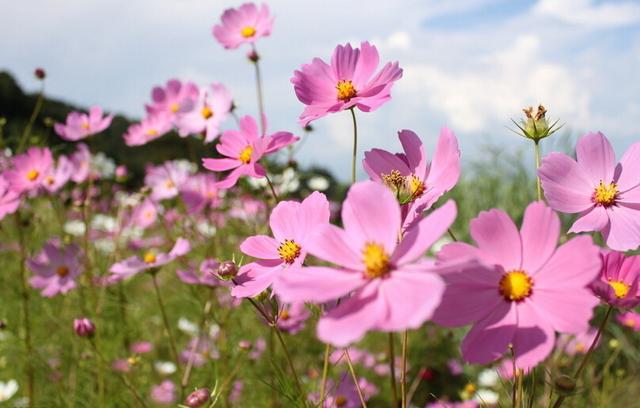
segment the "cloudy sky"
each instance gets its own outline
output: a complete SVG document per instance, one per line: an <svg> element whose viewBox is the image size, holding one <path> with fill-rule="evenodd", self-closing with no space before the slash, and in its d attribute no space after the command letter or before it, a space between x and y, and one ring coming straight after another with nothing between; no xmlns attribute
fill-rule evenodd
<svg viewBox="0 0 640 408"><path fill-rule="evenodd" d="M522 107L543 102L553 118L560 118L574 134L597 129L609 136L619 154L640 136L640 3L628 0L540 0L536 1L478 0L315 1L275 0L268 2L277 20L272 36L259 42L266 85L266 106L270 129L298 131L297 118L302 109L289 82L293 70L317 56L328 60L336 44L369 40L378 46L382 61L399 60L405 75L394 87L392 101L374 113L360 114L361 151L374 147L399 150L396 131L407 127L419 133L431 151L441 126L449 125L458 135L465 160L477 157L486 141L515 148L525 143L505 129L511 118L518 118ZM241 3L218 0L32 0L6 3L0 16L0 69L9 69L28 90L37 89L32 76L33 67L42 66L48 71L47 93L78 105L100 104L107 109L140 118L152 87L174 77L203 84L216 81L226 84L233 92L241 113L256 113L252 65L246 62L244 50L226 51L214 41L210 29L224 9ZM315 122L316 129L300 153L300 162L327 166L343 179L349 179L351 131L350 116L344 112Z"/></svg>

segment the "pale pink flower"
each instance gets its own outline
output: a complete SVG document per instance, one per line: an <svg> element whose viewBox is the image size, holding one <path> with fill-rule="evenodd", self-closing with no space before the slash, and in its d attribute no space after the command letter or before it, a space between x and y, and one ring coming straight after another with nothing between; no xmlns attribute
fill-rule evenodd
<svg viewBox="0 0 640 408"><path fill-rule="evenodd" d="M141 122L130 125L123 137L126 145L129 146L140 146L158 138L169 132L172 128L172 124L170 116L166 114L153 114L144 118Z"/></svg>
<svg viewBox="0 0 640 408"><path fill-rule="evenodd" d="M72 166L71 180L76 183L83 183L91 176L91 160L92 158L91 153L87 145L83 143L79 143L76 147L76 151L70 155L70 159Z"/></svg>
<svg viewBox="0 0 640 408"><path fill-rule="evenodd" d="M406 228L419 219L424 211L428 210L437 200L441 196L454 187L460 177L460 153L456 136L446 127L441 130L432 162L428 161L422 142L416 134L409 130L403 130L398 133L404 152L395 154L379 149L374 149L365 153L363 164L365 170L372 180L384 184L392 190L402 205L404 221L403 226Z"/></svg>
<svg viewBox="0 0 640 408"><path fill-rule="evenodd" d="M220 132L220 125L229 117L232 106L232 98L229 92L224 85L217 83L213 83L207 88L201 89L199 97L195 101L191 110L178 114L176 120L176 125L180 136L185 137L191 134L204 134L204 142L209 143L215 140Z"/></svg>
<svg viewBox="0 0 640 408"><path fill-rule="evenodd" d="M136 342L132 344L131 343L130 349L132 353L137 354L145 354L151 352L154 348L152 343L146 341L142 341L140 342Z"/></svg>
<svg viewBox="0 0 640 408"><path fill-rule="evenodd" d="M13 214L19 208L20 204L20 194L15 191L11 190L8 181L5 179L4 175L0 175L0 221L9 214Z"/></svg>
<svg viewBox="0 0 640 408"><path fill-rule="evenodd" d="M182 238L178 238L172 249L167 253L160 252L155 249L150 249L146 251L142 257L133 256L112 265L109 271L111 273L110 282L120 281L135 275L140 272L161 267L171 262L177 258L186 254L191 250L191 246L188 241Z"/></svg>
<svg viewBox="0 0 640 408"><path fill-rule="evenodd" d="M54 131L63 139L69 141L77 141L101 132L110 126L114 115L103 116L102 108L98 106L94 106L89 109L89 114L75 111L68 114L65 124L59 123L54 123Z"/></svg>
<svg viewBox="0 0 640 408"><path fill-rule="evenodd" d="M151 198L147 197L133 209L131 220L131 224L143 229L145 229L151 226L156 222L158 215L158 206Z"/></svg>
<svg viewBox="0 0 640 408"><path fill-rule="evenodd" d="M633 144L624 154L617 164L613 149L607 138L601 133L589 133L578 140L576 147L576 160L562 153L554 152L544 157L538 173L549 205L557 211L568 213L579 213L579 217L573 224L569 232L579 232L600 231L610 249L621 251L636 249L640 244L640 142Z"/></svg>
<svg viewBox="0 0 640 408"><path fill-rule="evenodd" d="M48 173L45 177L42 184L45 189L50 193L54 193L64 187L71 178L74 170L74 165L66 156L62 155L58 157L56 166L51 166Z"/></svg>
<svg viewBox="0 0 640 408"><path fill-rule="evenodd" d="M598 249L589 236L580 236L572 239L556 249L560 234L560 220L556 213L541 202L534 202L527 207L520 231L506 213L497 209L483 212L470 223L471 236L478 246L457 242L447 245L438 253L438 259L444 263L454 260L476 259L483 263L457 272L441 274L446 283L446 290L433 318L436 323L449 327L473 324L462 343L462 358L471 363L486 364L498 359L508 352L507 345L512 344L518 368L534 367L549 355L555 343L555 332L576 334L587 330L592 311L598 302L587 287L600 272L601 262Z"/></svg>
<svg viewBox="0 0 640 408"><path fill-rule="evenodd" d="M195 269L191 266L185 269L181 268L177 269L176 273L178 277L182 282L193 285L200 285L212 287L220 286L224 283L211 272L216 270L219 263L214 260L206 260L201 263L200 267L196 273Z"/></svg>
<svg viewBox="0 0 640 408"><path fill-rule="evenodd" d="M152 386L150 394L151 400L156 403L162 405L173 405L177 398L177 392L175 384L170 380L165 380L160 384Z"/></svg>
<svg viewBox="0 0 640 408"><path fill-rule="evenodd" d="M160 86L155 86L152 90L151 94L152 100L152 104L145 105L147 112L151 115L159 114L174 118L179 114L193 109L195 102L198 98L199 92L197 85L192 82L182 82L176 79L169 79L164 87Z"/></svg>
<svg viewBox="0 0 640 408"><path fill-rule="evenodd" d="M265 170L259 162L263 156L274 153L300 139L289 132L279 132L261 137L256 121L250 116L245 116L240 119L240 130L228 130L223 133L220 143L216 147L217 151L226 158L215 159L211 158L204 158L202 162L204 167L209 170L219 172L232 170L225 179L217 183L218 188L226 189L235 185L240 177L244 175L257 178L265 177Z"/></svg>
<svg viewBox="0 0 640 408"><path fill-rule="evenodd" d="M221 45L227 49L234 49L243 44L253 44L260 38L265 37L270 35L273 25L274 17L270 16L268 6L265 4L259 7L253 3L246 3L237 8L230 8L225 10L221 17L221 23L214 26L212 31L214 36Z"/></svg>
<svg viewBox="0 0 640 408"><path fill-rule="evenodd" d="M330 225L318 228L318 232L307 251L322 260L337 264L336 268L321 266L290 268L288 272L280 277L275 293L287 302L301 301L326 302L342 298L341 303L320 319L317 328L318 338L341 348L360 339L370 330L392 332L418 328L429 319L440 300L444 287L443 282L430 262L418 262L428 249L447 229L454 221L456 214L455 202L450 201L432 213L403 235L402 239L398 242L401 226L401 209L395 197L386 187L374 182L367 181L354 184L349 191L342 210L343 229Z"/></svg>
<svg viewBox="0 0 640 408"><path fill-rule="evenodd" d="M280 202L272 211L269 224L274 237L262 235L253 236L244 240L240 246L241 252L259 260L242 266L234 281L238 284L232 289L232 295L238 297L254 297L272 285L276 290L279 277L283 275L289 268L302 265L305 259L309 247L312 243L319 228L329 223L329 204L324 194L315 191L302 202L286 201Z"/></svg>
<svg viewBox="0 0 640 408"><path fill-rule="evenodd" d="M597 329L590 327L587 331L573 335L562 334L558 338L557 343L557 347L569 355L581 354L585 354L595 339L597 333Z"/></svg>
<svg viewBox="0 0 640 408"><path fill-rule="evenodd" d="M46 243L40 252L27 261L27 265L34 275L29 280L30 285L35 288L43 290L40 293L45 297L51 297L61 294L65 294L77 286L76 279L82 271L80 265L80 250L78 246L74 244L63 246L58 239L52 239Z"/></svg>
<svg viewBox="0 0 640 408"><path fill-rule="evenodd" d="M187 167L171 161L158 166L151 166L147 168L146 175L144 180L146 185L152 189L151 198L157 201L176 197L179 193L180 189L187 180L190 175Z"/></svg>
<svg viewBox="0 0 640 408"><path fill-rule="evenodd" d="M602 264L602 268L599 278L591 284L591 288L596 296L597 296L603 301L613 306L623 308L631 308L640 305L640 255L630 256L625 256L624 253L601 250Z"/></svg>
<svg viewBox="0 0 640 408"><path fill-rule="evenodd" d="M351 44L340 45L336 48L332 56L330 65L318 58L314 58L310 64L303 65L300 70L296 70L291 81L294 85L296 95L303 104L307 105L300 117L300 125L305 126L311 122L330 113L337 112L357 107L364 112L373 111L392 98L390 94L393 83L402 77L402 71L399 67L397 62L385 64L379 72L375 73L379 63L379 56L376 47L371 45L367 42L363 42L359 48L352 48Z"/></svg>
<svg viewBox="0 0 640 408"><path fill-rule="evenodd" d="M282 331L291 334L295 334L301 331L304 327L304 323L311 315L304 302L297 302L283 306L278 315L276 326Z"/></svg>
<svg viewBox="0 0 640 408"><path fill-rule="evenodd" d="M195 176L188 178L182 187L181 191L181 195L189 213L193 214L201 211L206 208L216 209L222 202L219 189L216 185L218 179L214 174L208 173L206 174L196 174Z"/></svg>
<svg viewBox="0 0 640 408"><path fill-rule="evenodd" d="M619 323L626 327L627 327L635 331L640 331L640 313L631 310L617 315L616 317Z"/></svg>
<svg viewBox="0 0 640 408"><path fill-rule="evenodd" d="M41 187L45 178L53 164L53 160L51 152L48 148L32 147L25 153L15 156L12 161L12 167L4 172L4 177L9 184L9 188L17 193L36 191Z"/></svg>
<svg viewBox="0 0 640 408"><path fill-rule="evenodd" d="M327 387L328 393L325 397L325 399L321 406L323 408L358 408L362 406L359 398L358 391L350 375L346 371L340 375L339 382L336 384L331 378L327 382ZM358 385L366 401L378 394L378 390L376 386L361 376L358 380ZM315 404L320 404L320 398L319 393L313 393L309 395L309 400Z"/></svg>

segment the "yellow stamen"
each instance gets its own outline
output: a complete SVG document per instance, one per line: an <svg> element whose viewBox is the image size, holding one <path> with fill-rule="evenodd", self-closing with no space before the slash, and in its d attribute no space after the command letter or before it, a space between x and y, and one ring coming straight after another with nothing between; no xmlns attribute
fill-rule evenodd
<svg viewBox="0 0 640 408"><path fill-rule="evenodd" d="M476 392L477 388L473 383L467 383L464 388L464 392L470 396L474 394Z"/></svg>
<svg viewBox="0 0 640 408"><path fill-rule="evenodd" d="M240 153L238 160L240 160L243 164L247 164L250 163L252 154L253 152L253 147L251 146L246 146Z"/></svg>
<svg viewBox="0 0 640 408"><path fill-rule="evenodd" d="M148 129L146 133L149 136L156 136L158 135L158 131L155 129Z"/></svg>
<svg viewBox="0 0 640 408"><path fill-rule="evenodd" d="M171 180L167 180L165 183L166 188L170 189L175 187L175 185L173 181Z"/></svg>
<svg viewBox="0 0 640 408"><path fill-rule="evenodd" d="M533 280L523 271L517 270L506 273L501 279L499 283L499 292L507 301L520 301L531 295L533 286Z"/></svg>
<svg viewBox="0 0 640 408"><path fill-rule="evenodd" d="M179 104L174 102L170 105L170 109L172 113L176 113L180 109L180 105Z"/></svg>
<svg viewBox="0 0 640 408"><path fill-rule="evenodd" d="M393 170L388 174L381 174L382 181L386 185L394 190L399 191L404 186L405 182L405 177L397 170Z"/></svg>
<svg viewBox="0 0 640 408"><path fill-rule="evenodd" d="M584 343L577 343L575 346L575 350L580 353L584 353L586 351L586 347Z"/></svg>
<svg viewBox="0 0 640 408"><path fill-rule="evenodd" d="M278 252L281 259L286 263L291 264L297 259L301 252L301 246L292 240L285 240L278 248Z"/></svg>
<svg viewBox="0 0 640 408"><path fill-rule="evenodd" d="M56 270L56 274L60 277L62 278L67 276L70 272L69 268L67 266L63 265L61 266L59 266Z"/></svg>
<svg viewBox="0 0 640 408"><path fill-rule="evenodd" d="M37 179L40 173L36 170L31 170L27 173L26 177L29 181L33 181Z"/></svg>
<svg viewBox="0 0 640 408"><path fill-rule="evenodd" d="M208 119L214 115L213 111L207 106L206 106L201 109L201 114L202 116L205 120Z"/></svg>
<svg viewBox="0 0 640 408"><path fill-rule="evenodd" d="M416 176L412 174L409 178L409 186L411 194L411 197L414 199L418 198L423 195L426 189L426 187L425 183Z"/></svg>
<svg viewBox="0 0 640 408"><path fill-rule="evenodd" d="M287 310L282 310L279 315L279 319L281 320L285 320L285 321L289 319L290 317L290 316Z"/></svg>
<svg viewBox="0 0 640 408"><path fill-rule="evenodd" d="M357 95L357 91L353 85L351 80L341 80L336 84L337 94L337 99L343 101L348 101Z"/></svg>
<svg viewBox="0 0 640 408"><path fill-rule="evenodd" d="M630 289L629 285L622 281L616 281L610 280L612 281L608 281L608 283L614 291L616 298L621 299L626 297Z"/></svg>
<svg viewBox="0 0 640 408"><path fill-rule="evenodd" d="M250 26L247 26L243 28L242 27L241 34L244 38L249 38L254 36L256 32L256 30L254 27Z"/></svg>
<svg viewBox="0 0 640 408"><path fill-rule="evenodd" d="M51 186L52 185L54 184L55 180L52 176L47 176L45 180L46 183Z"/></svg>
<svg viewBox="0 0 640 408"><path fill-rule="evenodd" d="M335 404L337 407L341 407L346 405L348 401L346 397L342 395L338 395L335 399Z"/></svg>
<svg viewBox="0 0 640 408"><path fill-rule="evenodd" d="M365 276L371 279L382 277L389 273L390 267L389 258L383 246L370 242L365 244L365 246L362 252L363 256L363 262L365 266Z"/></svg>
<svg viewBox="0 0 640 408"><path fill-rule="evenodd" d="M612 183L605 185L603 181L600 181L599 185L595 189L593 196L593 201L597 204L606 207L608 207L615 204L618 193L617 187L616 183Z"/></svg>
<svg viewBox="0 0 640 408"><path fill-rule="evenodd" d="M89 123L88 122L84 122L82 123L82 127L84 130L88 130L90 127Z"/></svg>
<svg viewBox="0 0 640 408"><path fill-rule="evenodd" d="M154 252L150 251L149 251L144 254L143 261L148 264L152 264L156 262L156 256Z"/></svg>

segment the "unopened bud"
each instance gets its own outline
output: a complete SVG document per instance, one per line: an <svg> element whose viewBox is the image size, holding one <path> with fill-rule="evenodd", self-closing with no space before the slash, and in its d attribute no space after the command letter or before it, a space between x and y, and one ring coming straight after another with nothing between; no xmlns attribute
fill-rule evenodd
<svg viewBox="0 0 640 408"><path fill-rule="evenodd" d="M512 120L515 125L517 126L521 133L515 132L522 136L535 141L536 142L551 135L561 128L562 125L558 126L558 120L555 121L550 125L546 117L547 110L544 106L540 104L535 111L533 107L529 107L522 109L525 116L519 123Z"/></svg>
<svg viewBox="0 0 640 408"><path fill-rule="evenodd" d="M88 318L81 318L79 319L75 319L73 324L74 330L78 336L83 337L92 337L95 332L95 326L92 321Z"/></svg>
<svg viewBox="0 0 640 408"><path fill-rule="evenodd" d="M4 320L0 320L0 330L4 330L7 326L6 327L6 322Z"/></svg>
<svg viewBox="0 0 640 408"><path fill-rule="evenodd" d="M575 392L576 386L576 381L571 377L567 375L561 375L556 378L554 383L555 389L559 395L567 396Z"/></svg>
<svg viewBox="0 0 640 408"><path fill-rule="evenodd" d="M210 393L209 389L205 388L201 388L191 393L185 400L185 405L190 408L197 408L202 406L209 401Z"/></svg>
<svg viewBox="0 0 640 408"><path fill-rule="evenodd" d="M237 265L232 261L226 261L221 263L218 267L216 271L217 276L221 279L226 280L231 280L237 275L238 271Z"/></svg>
<svg viewBox="0 0 640 408"><path fill-rule="evenodd" d="M44 80L46 77L46 72L41 68L37 68L34 70L34 74L36 78L40 80Z"/></svg>
<svg viewBox="0 0 640 408"><path fill-rule="evenodd" d="M256 63L260 58L259 54L254 50L252 50L247 53L247 57L251 62Z"/></svg>

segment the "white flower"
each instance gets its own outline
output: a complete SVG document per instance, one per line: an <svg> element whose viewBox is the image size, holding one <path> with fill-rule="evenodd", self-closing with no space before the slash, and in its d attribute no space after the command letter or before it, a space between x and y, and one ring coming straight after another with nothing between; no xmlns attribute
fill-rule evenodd
<svg viewBox="0 0 640 408"><path fill-rule="evenodd" d="M174 160L172 163L179 169L185 171L189 173L193 173L197 172L198 168L196 164L188 160L180 159L182 160Z"/></svg>
<svg viewBox="0 0 640 408"><path fill-rule="evenodd" d="M65 223L64 228L65 233L66 233L73 236L82 236L85 232L86 228L84 222L80 220L70 220Z"/></svg>
<svg viewBox="0 0 640 408"><path fill-rule="evenodd" d="M198 223L197 223L196 227L200 234L201 234L206 237L213 237L216 233L216 227L210 223L206 222L200 222Z"/></svg>
<svg viewBox="0 0 640 408"><path fill-rule="evenodd" d="M121 192L116 192L115 198L119 205L125 207L133 207L140 203L143 198L141 194L128 194L130 193L119 191Z"/></svg>
<svg viewBox="0 0 640 408"><path fill-rule="evenodd" d="M189 334L196 335L198 334L199 330L199 328L197 324L183 317L181 317L178 321L178 328L182 331Z"/></svg>
<svg viewBox="0 0 640 408"><path fill-rule="evenodd" d="M478 377L478 385L481 387L493 387L498 383L499 379L499 375L497 371L493 369L486 369L481 371Z"/></svg>
<svg viewBox="0 0 640 408"><path fill-rule="evenodd" d="M167 361L157 361L154 363L154 367L157 372L162 375L170 375L176 372L176 366L173 362Z"/></svg>
<svg viewBox="0 0 640 408"><path fill-rule="evenodd" d="M101 178L106 179L112 178L115 174L115 170L116 166L114 161L103 153L100 152L92 156L91 166L93 170L99 174Z"/></svg>
<svg viewBox="0 0 640 408"><path fill-rule="evenodd" d="M256 178L250 177L252 178L246 178L246 179L248 183L254 190L263 189L267 187L268 185L266 178Z"/></svg>
<svg viewBox="0 0 640 408"><path fill-rule="evenodd" d="M307 184L310 189L316 191L325 191L329 186L329 182L325 177L319 176L314 176L307 181Z"/></svg>
<svg viewBox="0 0 640 408"><path fill-rule="evenodd" d="M17 381L12 379L6 382L7 383L0 381L0 402L9 400L12 396L13 397L18 390L18 385Z"/></svg>
<svg viewBox="0 0 640 408"><path fill-rule="evenodd" d="M284 193L294 192L298 189L300 184L298 176L296 172L293 168L288 168L284 170L281 176L277 177L277 181L280 186L280 190Z"/></svg>
<svg viewBox="0 0 640 408"><path fill-rule="evenodd" d="M113 240L111 239L99 239L94 242L94 244L95 248L102 252L107 254L112 253L115 251L115 244Z"/></svg>
<svg viewBox="0 0 640 408"><path fill-rule="evenodd" d="M117 224L115 218L104 214L96 214L93 218L91 224L93 229L101 230L107 232L112 232L116 230Z"/></svg>
<svg viewBox="0 0 640 408"><path fill-rule="evenodd" d="M495 392L491 390L487 389L479 389L475 394L473 400L483 405L492 405L496 404L499 400L499 395Z"/></svg>

